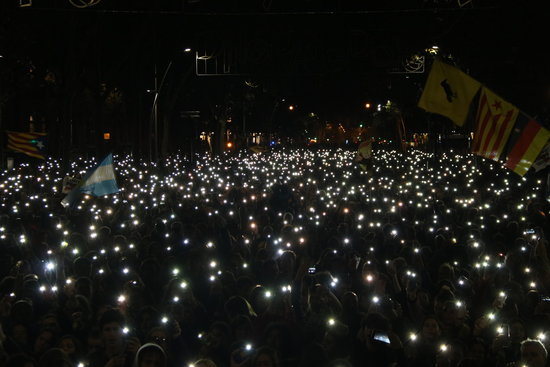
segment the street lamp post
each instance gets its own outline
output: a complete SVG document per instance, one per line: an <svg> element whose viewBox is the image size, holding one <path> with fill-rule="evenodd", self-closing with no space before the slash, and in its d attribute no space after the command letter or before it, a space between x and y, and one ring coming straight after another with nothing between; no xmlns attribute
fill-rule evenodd
<svg viewBox="0 0 550 367"><path fill-rule="evenodd" d="M4 134L3 133L3 110L2 91L2 84L0 80L0 133ZM4 169L5 165L4 158L4 146L0 147L0 169ZM0 55L0 61L5 58L3 55Z"/></svg>
<svg viewBox="0 0 550 367"><path fill-rule="evenodd" d="M158 160L158 106L159 94L163 87L166 76L172 65L172 60L171 60L164 71L163 76L159 85L158 81L157 66L155 62L154 71L154 90L148 90L155 93L153 103L151 116L150 120L153 124L150 127L149 131L152 131L152 135L153 140L149 139L149 146L150 160L152 161L153 150L155 160Z"/></svg>
<svg viewBox="0 0 550 367"><path fill-rule="evenodd" d="M154 149L154 154L155 160L158 160L158 97L159 93L158 86L158 81L157 66L155 62L154 73L154 88L155 94L153 106L153 127Z"/></svg>
<svg viewBox="0 0 550 367"><path fill-rule="evenodd" d="M248 146L248 142L246 128L246 119L247 109L245 100L243 100L243 105L242 107L243 111L242 124L242 128L243 132L242 132L244 140L244 146L246 147Z"/></svg>
<svg viewBox="0 0 550 367"><path fill-rule="evenodd" d="M152 160L152 153L154 150L155 160L159 160L159 148L158 125L158 107L159 95L164 85L167 75L171 68L174 60L170 60L163 73L162 78L159 84L158 79L157 64L155 61L154 70L154 90L148 90L148 92L155 93L154 97L150 120L150 126L149 131L153 136L153 141L149 138L149 146L150 160ZM188 53L192 51L190 47L183 49L184 53Z"/></svg>

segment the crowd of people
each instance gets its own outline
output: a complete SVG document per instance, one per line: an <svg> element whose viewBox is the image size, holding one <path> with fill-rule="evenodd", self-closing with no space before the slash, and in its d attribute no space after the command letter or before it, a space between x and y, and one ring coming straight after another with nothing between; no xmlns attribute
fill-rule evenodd
<svg viewBox="0 0 550 367"><path fill-rule="evenodd" d="M218 157L201 156L191 162L176 154L156 164L121 155L113 158L120 192L102 197L83 196L73 209L61 206L63 177L84 173L98 161L82 159L69 163L51 159L40 165L23 164L0 174L0 365L8 367L242 367L451 366L546 366L550 324L550 262L548 248L550 205L545 199L543 181L531 172L523 178L491 161L447 152L438 156L414 150L403 154L380 149L374 152L368 174L354 160L355 152L341 149L283 149L259 153L242 151Z"/></svg>

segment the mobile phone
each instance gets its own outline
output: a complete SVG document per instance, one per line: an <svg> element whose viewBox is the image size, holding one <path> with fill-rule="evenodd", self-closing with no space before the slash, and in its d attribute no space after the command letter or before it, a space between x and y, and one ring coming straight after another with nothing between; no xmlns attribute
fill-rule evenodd
<svg viewBox="0 0 550 367"><path fill-rule="evenodd" d="M386 344L390 344L390 342L388 334L382 331L378 330L376 330L373 334L373 340L375 340Z"/></svg>
<svg viewBox="0 0 550 367"><path fill-rule="evenodd" d="M537 230L533 228L529 228L524 231L524 235L528 237L532 240L535 240L539 239L539 233L537 233Z"/></svg>
<svg viewBox="0 0 550 367"><path fill-rule="evenodd" d="M308 268L308 273L311 274L315 274L316 272L316 266L313 266Z"/></svg>
<svg viewBox="0 0 550 367"><path fill-rule="evenodd" d="M126 325L122 327L122 333L123 333L125 337L130 337L131 335L132 330L131 329L129 326Z"/></svg>
<svg viewBox="0 0 550 367"><path fill-rule="evenodd" d="M461 276L458 278L458 282L459 286L468 286L469 284L468 278L465 277L465 276Z"/></svg>
<svg viewBox="0 0 550 367"><path fill-rule="evenodd" d="M497 334L500 336L505 336L509 338L510 336L510 329L508 324L501 324L497 329Z"/></svg>

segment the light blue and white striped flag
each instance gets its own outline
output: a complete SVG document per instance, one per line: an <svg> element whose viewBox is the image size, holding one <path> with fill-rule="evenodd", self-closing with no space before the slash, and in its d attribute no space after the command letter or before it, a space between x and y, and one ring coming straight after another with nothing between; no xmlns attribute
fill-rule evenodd
<svg viewBox="0 0 550 367"><path fill-rule="evenodd" d="M89 194L95 196L101 196L115 193L119 191L116 181L116 179L113 167L112 154L109 154L101 163L87 174L76 187L71 190L61 202L62 205L72 207L76 204L81 194Z"/></svg>

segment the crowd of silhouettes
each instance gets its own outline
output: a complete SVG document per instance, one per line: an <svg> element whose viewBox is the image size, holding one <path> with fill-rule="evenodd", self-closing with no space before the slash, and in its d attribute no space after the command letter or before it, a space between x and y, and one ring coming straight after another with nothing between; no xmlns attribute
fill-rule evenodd
<svg viewBox="0 0 550 367"><path fill-rule="evenodd" d="M524 179L492 162L469 156L444 155L435 160L428 153L377 151L373 158L373 174L366 175L353 159L355 153L338 149L313 151L285 149L257 154L242 152L217 158L201 157L191 169L184 158L174 156L156 165L123 157L115 157L120 192L105 198L83 197L78 209L61 207L61 163L51 162L42 166L22 165L2 173L0 219L0 365L8 367L212 367L483 366L546 366L550 321L550 261L548 255L549 203L545 200L540 179L531 171Z"/></svg>

